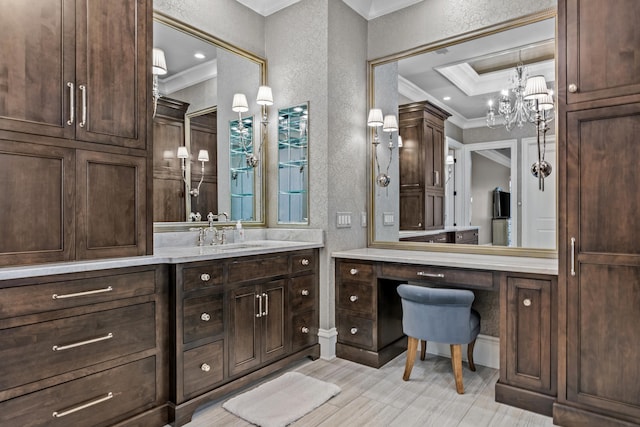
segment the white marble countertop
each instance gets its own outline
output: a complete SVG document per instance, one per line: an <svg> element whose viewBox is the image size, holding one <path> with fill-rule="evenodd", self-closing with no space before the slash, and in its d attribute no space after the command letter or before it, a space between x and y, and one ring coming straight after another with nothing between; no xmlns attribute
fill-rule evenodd
<svg viewBox="0 0 640 427"><path fill-rule="evenodd" d="M556 275L558 274L558 260L553 258L540 258L494 255L490 255L455 253L401 250L389 249L364 248L332 252L331 257L338 258L403 263L478 269Z"/></svg>

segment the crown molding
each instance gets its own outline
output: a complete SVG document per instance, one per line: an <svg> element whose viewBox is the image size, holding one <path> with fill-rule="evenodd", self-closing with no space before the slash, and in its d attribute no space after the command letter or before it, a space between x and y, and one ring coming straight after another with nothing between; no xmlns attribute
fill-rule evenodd
<svg viewBox="0 0 640 427"><path fill-rule="evenodd" d="M217 59L213 59L183 71L165 79L159 79L160 92L164 94L170 94L188 87L217 77Z"/></svg>

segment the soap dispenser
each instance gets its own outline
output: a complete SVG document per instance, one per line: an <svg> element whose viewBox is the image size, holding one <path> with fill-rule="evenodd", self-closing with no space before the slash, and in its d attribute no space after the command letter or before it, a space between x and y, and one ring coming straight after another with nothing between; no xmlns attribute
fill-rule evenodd
<svg viewBox="0 0 640 427"><path fill-rule="evenodd" d="M244 242L244 230L243 228L240 220L238 220L236 224L236 241L239 242Z"/></svg>

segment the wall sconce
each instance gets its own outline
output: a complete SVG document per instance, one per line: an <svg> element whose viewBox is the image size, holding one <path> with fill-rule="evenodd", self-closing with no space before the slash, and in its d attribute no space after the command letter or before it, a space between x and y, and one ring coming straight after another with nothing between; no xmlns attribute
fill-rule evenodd
<svg viewBox="0 0 640 427"><path fill-rule="evenodd" d="M524 94L524 99L535 101L535 115L534 124L536 128L537 141L538 161L531 166L531 174L538 179L540 191L544 191L544 179L550 175L552 170L551 164L545 160L546 146L546 134L549 129L548 125L553 119L553 114L549 114L554 107L552 95L548 89L544 76L539 75L528 78ZM541 133L542 135L542 146L541 143Z"/></svg>
<svg viewBox="0 0 640 427"><path fill-rule="evenodd" d="M393 144L392 133L398 131L398 123L395 115L387 115L383 117L382 110L374 108L370 110L367 121L367 125L374 128L374 139L372 143L374 146L374 154L377 171L376 184L382 187L386 187L390 184L391 179L388 173L390 165L392 161L392 157L394 146ZM378 146L380 143L378 135L378 127L383 126L383 132L389 133L389 141L388 145L389 153L389 161L384 173L380 173L380 168L377 151Z"/></svg>
<svg viewBox="0 0 640 427"><path fill-rule="evenodd" d="M187 179L186 172L186 161L189 157L188 149L184 146L179 146L177 153L177 158L181 159L181 167L183 180L185 183L187 191L194 197L198 197L199 193L200 187L203 181L205 169L205 162L209 162L209 154L207 150L200 150L198 156L197 160L201 162L201 177L199 182L197 188L189 190L191 185Z"/></svg>
<svg viewBox="0 0 640 427"><path fill-rule="evenodd" d="M152 96L153 102L153 117L155 117L157 108L157 103L160 96L159 90L158 79L158 75L163 75L167 74L167 69L166 60L165 56L164 51L158 48L153 48L152 68L153 80Z"/></svg>
<svg viewBox="0 0 640 427"><path fill-rule="evenodd" d="M260 153L262 144L266 137L268 124L268 112L267 107L273 105L274 102L271 88L267 86L259 86L258 93L256 99L256 103L261 106L261 126L262 124L260 143L256 150L252 153L249 152L244 140L244 127L242 123L242 113L249 110L247 99L245 95L241 93L234 94L232 106L232 111L238 112L239 116L238 123L238 130L240 133L241 142L246 158L247 165L255 168L257 165L259 160L256 153Z"/></svg>
<svg viewBox="0 0 640 427"><path fill-rule="evenodd" d="M453 166L455 162L454 156L450 154L446 156L445 163L447 166L447 179L445 183L448 183L451 178L453 175Z"/></svg>

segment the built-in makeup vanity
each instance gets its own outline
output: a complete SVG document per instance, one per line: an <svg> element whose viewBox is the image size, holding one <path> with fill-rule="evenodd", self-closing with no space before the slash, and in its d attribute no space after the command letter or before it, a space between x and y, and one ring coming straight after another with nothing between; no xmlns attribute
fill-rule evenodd
<svg viewBox="0 0 640 427"><path fill-rule="evenodd" d="M496 400L550 416L556 393L557 339L556 335L557 323L557 259L552 259L437 252L425 252L368 248L333 253L336 263L336 327L338 331L337 356L373 367L379 367L406 350L406 339L402 331L402 307L396 289L399 284L410 282L418 285L499 292L500 308L500 379L496 385Z"/></svg>

